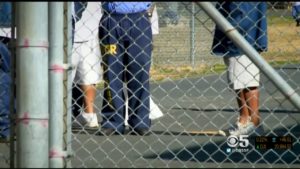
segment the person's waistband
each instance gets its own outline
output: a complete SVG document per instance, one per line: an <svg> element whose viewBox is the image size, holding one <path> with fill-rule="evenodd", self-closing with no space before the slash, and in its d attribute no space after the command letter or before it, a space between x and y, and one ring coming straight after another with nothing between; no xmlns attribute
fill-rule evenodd
<svg viewBox="0 0 300 169"><path fill-rule="evenodd" d="M142 11L129 13L123 13L113 12L103 11L103 15L115 15L119 16L126 15L139 15L143 14L141 15L146 14L149 12L146 10Z"/></svg>
<svg viewBox="0 0 300 169"><path fill-rule="evenodd" d="M151 6L151 2L124 2L120 3L116 2L115 3L111 2L107 2L102 4L102 8L105 13L112 14L127 14L140 13L148 10Z"/></svg>

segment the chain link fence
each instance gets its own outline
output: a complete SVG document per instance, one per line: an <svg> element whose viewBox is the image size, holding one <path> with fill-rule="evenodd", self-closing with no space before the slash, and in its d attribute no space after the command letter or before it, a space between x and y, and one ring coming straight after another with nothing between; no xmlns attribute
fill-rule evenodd
<svg viewBox="0 0 300 169"><path fill-rule="evenodd" d="M274 84L267 75L261 74L259 108L261 120L267 139L280 139L282 144L272 148L259 145L259 137L232 138L222 132L235 124L239 111L234 91L229 88L226 75L226 68L221 58L211 54L215 25L214 21L195 3L189 2L155 2L158 15L159 33L153 36L153 47L150 72L150 93L153 101L164 115L158 118L153 118L151 122L150 135L144 136L125 134L108 136L101 134L101 127L92 130L81 126L72 129L70 138L66 138L66 147L71 147L71 154L65 159L66 167L81 168L93 168L97 167L106 168L133 167L194 168L227 167L231 168L258 167L279 167L296 168L300 167L300 161L299 157L300 149L299 139L300 133L300 112L280 90ZM299 65L300 59L300 31L291 15L291 4L286 2L267 2L268 50L260 54L299 95L300 73ZM8 112L13 106L2 107L10 99L10 104L13 104L7 91L14 91L3 88L8 81L6 77L9 72L4 70L5 46L1 46L0 87L0 111L1 127L0 167L13 167L15 162L14 137L2 138L3 127L7 126L4 119L8 117ZM87 27L87 23L82 20L79 27L75 28L75 37L78 30L82 32L79 39L74 39L73 53L82 53L82 45L88 40L96 38L100 16L101 6L99 2L88 2L94 5L89 5L82 14L82 18L94 18L94 27ZM96 95L94 105L94 111L97 115L99 125L103 119L101 112L105 86L102 79L96 86ZM72 105L65 104L66 111L79 107L79 112L84 111L82 107L84 95L80 86L74 81L73 86L79 96L72 101ZM95 51L98 45L96 40L86 45L86 56ZM0 32L11 33L9 29L1 25ZM66 86L65 90L69 97L72 90ZM232 141L241 146L232 148ZM72 123L76 119L73 113ZM66 39L72 39L69 35ZM99 69L91 71L99 72ZM64 121L68 125L68 119ZM6 37L5 33L0 35Z"/></svg>

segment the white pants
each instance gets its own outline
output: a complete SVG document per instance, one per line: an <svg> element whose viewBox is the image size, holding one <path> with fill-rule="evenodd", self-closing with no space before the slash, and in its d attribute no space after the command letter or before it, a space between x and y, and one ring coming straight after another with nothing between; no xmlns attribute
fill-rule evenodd
<svg viewBox="0 0 300 169"><path fill-rule="evenodd" d="M256 65L245 55L240 55L242 56L232 57L224 57L224 63L226 64L227 68L227 76L228 82L231 88L235 90L251 87L255 87L259 86L260 80L260 71Z"/></svg>

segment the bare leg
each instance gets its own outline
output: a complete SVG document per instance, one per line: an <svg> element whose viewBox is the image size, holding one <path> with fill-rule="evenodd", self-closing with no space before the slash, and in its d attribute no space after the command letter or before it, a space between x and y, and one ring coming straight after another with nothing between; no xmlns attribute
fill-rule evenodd
<svg viewBox="0 0 300 169"><path fill-rule="evenodd" d="M251 116L251 121L255 124L253 125L258 126L260 122L259 104L259 91L257 87L251 87L245 91L245 97L247 102L248 108L248 112L249 112Z"/></svg>
<svg viewBox="0 0 300 169"><path fill-rule="evenodd" d="M94 103L96 95L96 89L95 85L91 84L93 85L81 85L82 91L83 89L84 97L84 111L87 113L94 113Z"/></svg>
<svg viewBox="0 0 300 169"><path fill-rule="evenodd" d="M248 119L250 116L250 112L248 111L248 107L246 99L245 90L243 89L239 90L236 90L237 95L238 97L237 96L237 101L239 108L240 115L239 122L242 124L246 124L248 120Z"/></svg>

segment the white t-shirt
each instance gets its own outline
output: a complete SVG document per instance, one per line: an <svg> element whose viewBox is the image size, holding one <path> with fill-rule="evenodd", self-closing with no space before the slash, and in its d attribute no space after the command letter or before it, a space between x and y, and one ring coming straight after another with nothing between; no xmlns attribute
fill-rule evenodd
<svg viewBox="0 0 300 169"><path fill-rule="evenodd" d="M76 22L75 27L74 43L75 42L81 42L90 40L96 38L94 37L98 37L98 29L100 20L102 15L101 6L101 2L88 2L86 9L84 11L80 20ZM73 10L74 12L74 7Z"/></svg>

